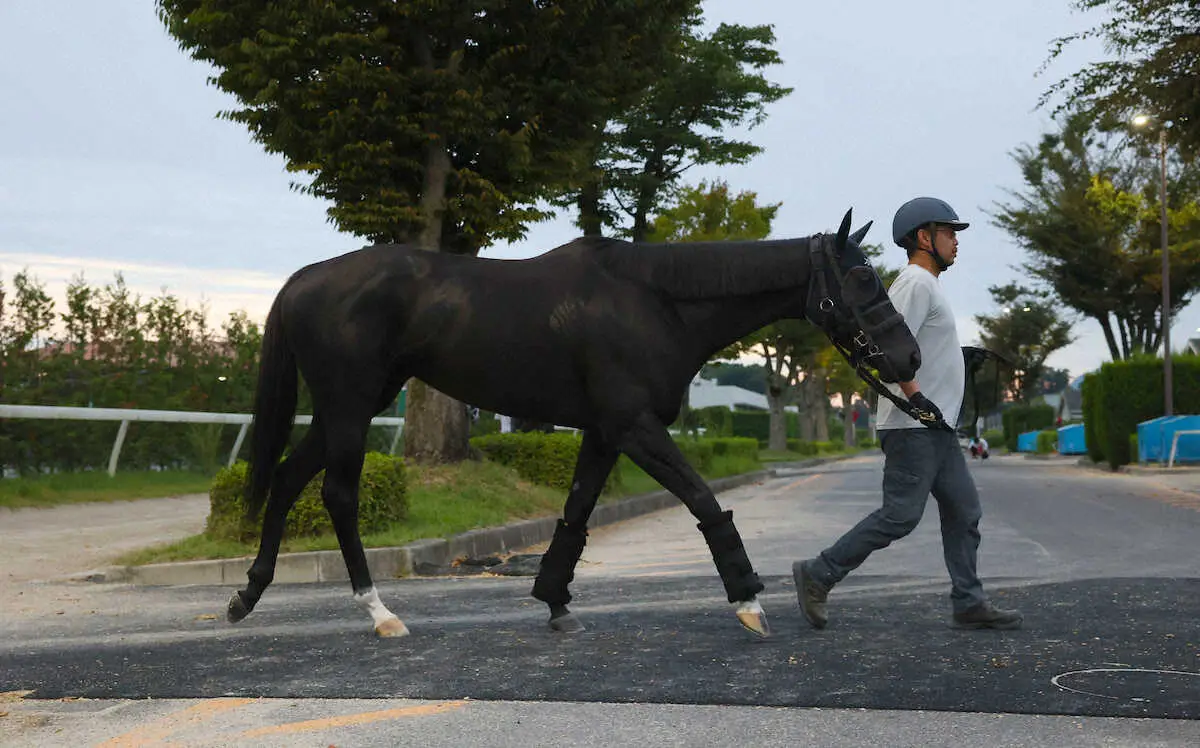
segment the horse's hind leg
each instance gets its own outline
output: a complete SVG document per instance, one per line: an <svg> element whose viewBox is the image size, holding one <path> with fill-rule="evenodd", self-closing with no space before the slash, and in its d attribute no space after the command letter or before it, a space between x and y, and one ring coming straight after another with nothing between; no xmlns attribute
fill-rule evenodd
<svg viewBox="0 0 1200 748"><path fill-rule="evenodd" d="M567 607L571 599L568 587L573 578L575 568L586 543L586 524L607 478L619 454L603 442L597 433L589 430L584 433L572 483L564 510L564 516L559 521L549 547L542 558L540 568L532 590L532 596L548 604L551 612L549 623L553 630L567 633L582 631L583 626Z"/></svg>
<svg viewBox="0 0 1200 748"><path fill-rule="evenodd" d="M297 446L277 468L273 476L264 515L262 532L258 553L248 572L248 583L245 589L234 593L229 602L226 616L230 622L238 622L253 610L265 590L272 582L287 515L303 489L322 468L325 448L322 428L319 419L314 421Z"/></svg>
<svg viewBox="0 0 1200 748"><path fill-rule="evenodd" d="M322 493L323 503L330 515L351 582L355 602L372 617L376 633L382 637L395 637L408 635L408 630L398 617L383 605L373 584L358 528L358 488L365 455L366 439L371 413L366 410L356 414L346 407L335 418L328 421L326 447L327 464Z"/></svg>
<svg viewBox="0 0 1200 748"><path fill-rule="evenodd" d="M732 512L722 510L715 496L704 481L686 460L660 421L648 412L642 414L622 436L619 446L633 461L685 504L696 519L712 555L730 602L734 604L739 622L747 629L761 636L768 636L769 630L765 615L756 597L764 588L752 566L740 536L732 520Z"/></svg>

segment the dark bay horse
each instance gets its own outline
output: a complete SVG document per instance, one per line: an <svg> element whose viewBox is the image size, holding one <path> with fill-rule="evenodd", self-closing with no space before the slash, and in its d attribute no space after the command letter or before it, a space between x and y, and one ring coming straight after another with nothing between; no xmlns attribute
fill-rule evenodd
<svg viewBox="0 0 1200 748"><path fill-rule="evenodd" d="M755 596L763 589L731 517L679 451L667 430L695 373L716 351L778 319L806 317L887 381L911 380L920 364L919 348L858 245L870 224L851 236L849 211L837 233L790 240L675 244L636 244L605 238L582 238L529 260L492 260L422 251L406 246L373 246L306 267L292 275L278 294L266 322L254 416L248 505L254 513L267 501L259 552L248 573L248 585L229 600L228 619L236 623L250 613L272 580L286 516L302 488L324 467L323 501L332 518L357 603L371 615L380 636L405 635L405 625L381 603L372 581L357 528L357 491L370 419L392 402L407 379L416 377L458 400L492 411L580 429L583 435L572 486L531 594L549 605L553 630L574 631L583 627L568 609L568 586L585 545L587 521L619 453L623 453L680 499L697 519L730 602L745 628L766 636L768 624ZM310 387L315 407L313 425L281 464L296 405L298 372Z"/></svg>

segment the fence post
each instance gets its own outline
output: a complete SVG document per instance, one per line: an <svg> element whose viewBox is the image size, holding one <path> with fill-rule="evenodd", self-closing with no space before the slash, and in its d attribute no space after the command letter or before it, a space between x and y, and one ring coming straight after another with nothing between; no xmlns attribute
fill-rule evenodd
<svg viewBox="0 0 1200 748"><path fill-rule="evenodd" d="M128 430L129 420L122 420L111 453L108 468L108 473L110 477L115 475L120 453Z"/></svg>
<svg viewBox="0 0 1200 748"><path fill-rule="evenodd" d="M393 457L396 453L396 449L403 430L403 425L397 426L391 445L389 454Z"/></svg>
<svg viewBox="0 0 1200 748"><path fill-rule="evenodd" d="M232 467L234 464L249 427L249 421L241 425L239 432L237 436L227 463L227 467Z"/></svg>

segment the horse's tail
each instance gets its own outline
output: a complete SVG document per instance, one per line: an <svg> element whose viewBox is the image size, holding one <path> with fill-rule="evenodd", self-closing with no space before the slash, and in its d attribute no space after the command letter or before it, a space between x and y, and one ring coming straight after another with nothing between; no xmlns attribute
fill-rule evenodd
<svg viewBox="0 0 1200 748"><path fill-rule="evenodd" d="M284 336L282 317L282 290L270 310L264 330L257 388L254 405L249 474L245 498L248 516L256 516L265 502L272 478L288 441L297 403L298 378L295 357Z"/></svg>

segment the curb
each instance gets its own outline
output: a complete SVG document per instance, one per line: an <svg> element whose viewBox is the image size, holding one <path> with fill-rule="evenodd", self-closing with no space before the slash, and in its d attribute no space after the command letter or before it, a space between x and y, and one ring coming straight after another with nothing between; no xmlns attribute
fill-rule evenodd
<svg viewBox="0 0 1200 748"><path fill-rule="evenodd" d="M426 539L395 547L365 549L369 569L373 577L379 579L412 576L416 567L426 564L444 566L459 558L501 554L551 540L559 517L553 516L522 521L498 527L473 530L445 539ZM88 573L83 579L90 582L123 583L150 586L241 584L245 579L246 570L254 558L247 556L237 558L167 563L136 566L115 566ZM340 550L295 553L281 553L278 557L273 583L303 583L348 581L349 577ZM596 506L587 525L593 528L679 505L679 500L667 491L662 490ZM707 481L713 493L718 493L775 476L775 469L769 469ZM846 459L851 455L783 463L790 469L808 467Z"/></svg>

